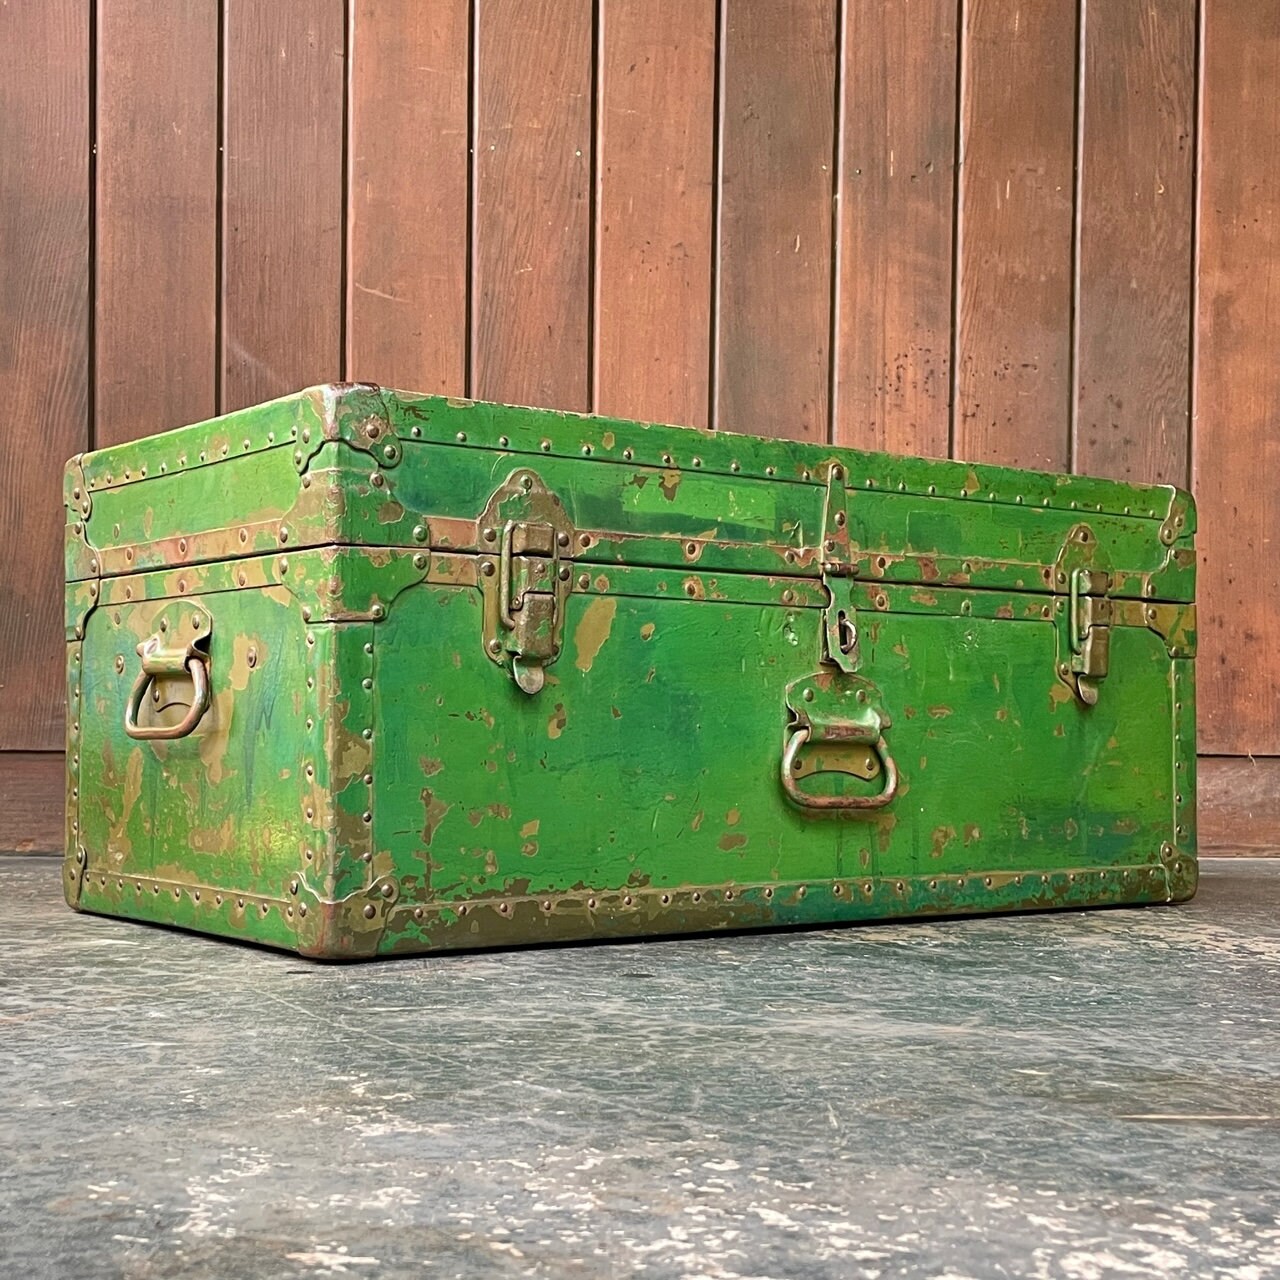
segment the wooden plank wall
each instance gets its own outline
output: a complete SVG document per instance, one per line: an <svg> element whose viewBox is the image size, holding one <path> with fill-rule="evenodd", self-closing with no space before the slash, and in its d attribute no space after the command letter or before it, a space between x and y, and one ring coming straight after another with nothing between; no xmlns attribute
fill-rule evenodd
<svg viewBox="0 0 1280 1280"><path fill-rule="evenodd" d="M1234 840L1231 814L1280 784L1280 577L1269 555L1280 530L1280 372L1272 351L1280 304L1280 8L1237 0L1043 0L432 0L43 0L0 6L0 533L8 550L0 576L0 776L0 809L30 815L44 777L55 806L62 726L59 469L64 456L337 378L911 452L1195 485L1202 524L1201 728L1210 825L1223 844L1259 848L1266 823L1244 822ZM0 828L0 845L44 839Z"/></svg>

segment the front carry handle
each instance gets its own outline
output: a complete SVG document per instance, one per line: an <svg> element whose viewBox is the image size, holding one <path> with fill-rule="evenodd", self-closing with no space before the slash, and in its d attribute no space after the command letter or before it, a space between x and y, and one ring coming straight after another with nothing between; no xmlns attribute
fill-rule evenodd
<svg viewBox="0 0 1280 1280"><path fill-rule="evenodd" d="M789 800L799 807L827 812L879 809L889 804L897 794L899 779L897 766L888 748L883 731L891 725L875 685L864 677L838 671L825 671L792 683L787 689L786 700L791 722L787 728L780 770L781 783ZM872 795L840 794L815 794L802 790L796 781L799 752L810 743L866 746L876 758L883 781L879 792ZM856 772L846 768L836 772Z"/></svg>
<svg viewBox="0 0 1280 1280"><path fill-rule="evenodd" d="M210 701L207 657L195 647L194 641L180 647L166 646L164 634L155 634L136 647L142 662L142 668L134 684L125 708L124 727L128 737L141 740L170 740L185 737L192 733L208 709ZM180 674L184 672L191 677L193 689L192 701L186 714L179 723L171 725L140 726L138 716L148 690L157 676ZM208 622L196 614L191 626L198 632L196 639L207 639L209 632Z"/></svg>
<svg viewBox="0 0 1280 1280"><path fill-rule="evenodd" d="M795 768L799 751L810 740L811 730L808 725L800 725L790 732L783 755L781 777L785 792L791 801L801 807L823 810L858 809L873 809L885 806L894 798L898 785L898 769L881 735L873 745L873 749L881 764L884 780L882 791L872 796L844 795L817 795L803 791L796 783Z"/></svg>

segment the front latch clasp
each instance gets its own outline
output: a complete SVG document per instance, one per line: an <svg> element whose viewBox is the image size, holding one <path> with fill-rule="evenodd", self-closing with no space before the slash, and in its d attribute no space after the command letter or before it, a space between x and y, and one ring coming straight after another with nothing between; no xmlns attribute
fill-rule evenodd
<svg viewBox="0 0 1280 1280"><path fill-rule="evenodd" d="M1099 682L1108 674L1113 603L1105 594L1110 584L1109 574L1078 567L1071 572L1069 608L1070 671L1074 674L1078 696L1088 706L1096 705L1099 694Z"/></svg>
<svg viewBox="0 0 1280 1280"><path fill-rule="evenodd" d="M547 667L556 661L561 650L563 622L571 575L566 554L572 546L573 528L558 498L547 490L536 473L525 470L514 472L490 500L478 523L480 545L498 543L498 561L485 557L480 564L482 590L484 594L484 647L491 660L508 668L519 689L534 695L545 685Z"/></svg>

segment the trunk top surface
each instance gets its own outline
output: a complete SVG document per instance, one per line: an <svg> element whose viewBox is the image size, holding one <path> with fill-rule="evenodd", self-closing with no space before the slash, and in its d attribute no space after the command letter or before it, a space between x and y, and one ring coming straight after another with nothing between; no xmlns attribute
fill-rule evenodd
<svg viewBox="0 0 1280 1280"><path fill-rule="evenodd" d="M68 582L319 547L399 547L460 553L494 551L492 520L508 519L515 479L530 477L553 525L572 531L568 557L583 566L627 564L813 578L831 574L894 583L1062 593L1075 572L1104 573L1110 596L1186 602L1194 599L1194 503L1179 489L891 455L829 446L403 393L361 384L319 386L269 403L70 460L66 477Z"/></svg>

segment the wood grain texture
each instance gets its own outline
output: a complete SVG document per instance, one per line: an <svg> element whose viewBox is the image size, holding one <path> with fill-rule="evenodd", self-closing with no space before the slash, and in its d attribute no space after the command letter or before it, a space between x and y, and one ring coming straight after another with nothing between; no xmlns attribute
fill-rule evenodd
<svg viewBox="0 0 1280 1280"><path fill-rule="evenodd" d="M216 412L216 372L218 121L218 13L206 0L172 0L161 22L148 0L117 0L98 6L97 159L95 306L96 445L107 445L208 418Z"/></svg>
<svg viewBox="0 0 1280 1280"><path fill-rule="evenodd" d="M573 410L589 409L591 285L591 159L593 143L593 16L591 0L479 0L478 110L473 301L473 395L486 399Z"/></svg>
<svg viewBox="0 0 1280 1280"><path fill-rule="evenodd" d="M919 4L895 6L857 0L849 6L844 35L844 127L839 228L840 260L835 438L840 444L943 458L948 454L950 423L955 114L957 97L956 30L957 6L953 0L925 0Z"/></svg>
<svg viewBox="0 0 1280 1280"><path fill-rule="evenodd" d="M89 9L79 0L43 0L39 3L0 3L0 116L5 134L0 154L0 392L5 417L0 436L0 540L5 548L0 615L0 748L61 748L63 736L64 656L62 589L62 464L68 456L87 447L89 240Z"/></svg>
<svg viewBox="0 0 1280 1280"><path fill-rule="evenodd" d="M344 0L235 0L226 7L226 140L223 236L225 289L223 331L223 410L258 403L301 387L341 377L344 64Z"/></svg>
<svg viewBox="0 0 1280 1280"><path fill-rule="evenodd" d="M1196 0L1112 0L1088 8L1084 36L1084 93L1079 253L1076 470L1133 481L1187 485L1189 444L1189 351L1191 298L1196 12Z"/></svg>
<svg viewBox="0 0 1280 1280"><path fill-rule="evenodd" d="M1199 507L1201 749L1220 754L1280 754L1280 699L1276 695L1280 666L1280 444L1280 362L1276 358L1276 336L1280 331L1280 25L1280 6L1257 6L1244 0L1222 0L1206 7L1204 63L1200 260L1194 478Z"/></svg>
<svg viewBox="0 0 1280 1280"><path fill-rule="evenodd" d="M1280 856L1280 759L1272 757L1246 758L1210 757L1199 760L1198 820L1200 852L1210 856Z"/></svg>
<svg viewBox="0 0 1280 1280"><path fill-rule="evenodd" d="M960 205L958 365L953 449L958 458L1061 471L1068 470L1071 391L1071 342L1076 5L1075 0L1047 0L1033 7L1020 0L974 0L964 8L962 156Z"/></svg>
<svg viewBox="0 0 1280 1280"><path fill-rule="evenodd" d="M618 416L706 427L709 409L716 0L603 0L603 40L597 337L597 411Z"/></svg>
<svg viewBox="0 0 1280 1280"><path fill-rule="evenodd" d="M6 751L0 753L0 853L62 854L64 841L65 757L62 752L33 753Z"/></svg>
<svg viewBox="0 0 1280 1280"><path fill-rule="evenodd" d="M788 5L729 4L724 32L721 218L719 286L718 428L744 433L814 440L828 439L832 265L832 223L836 7L825 0L796 0Z"/></svg>
<svg viewBox="0 0 1280 1280"><path fill-rule="evenodd" d="M463 395L466 391L470 8L469 0L434 0L425 7L416 0L355 0L353 37L351 207L348 377L439 394Z"/></svg>

